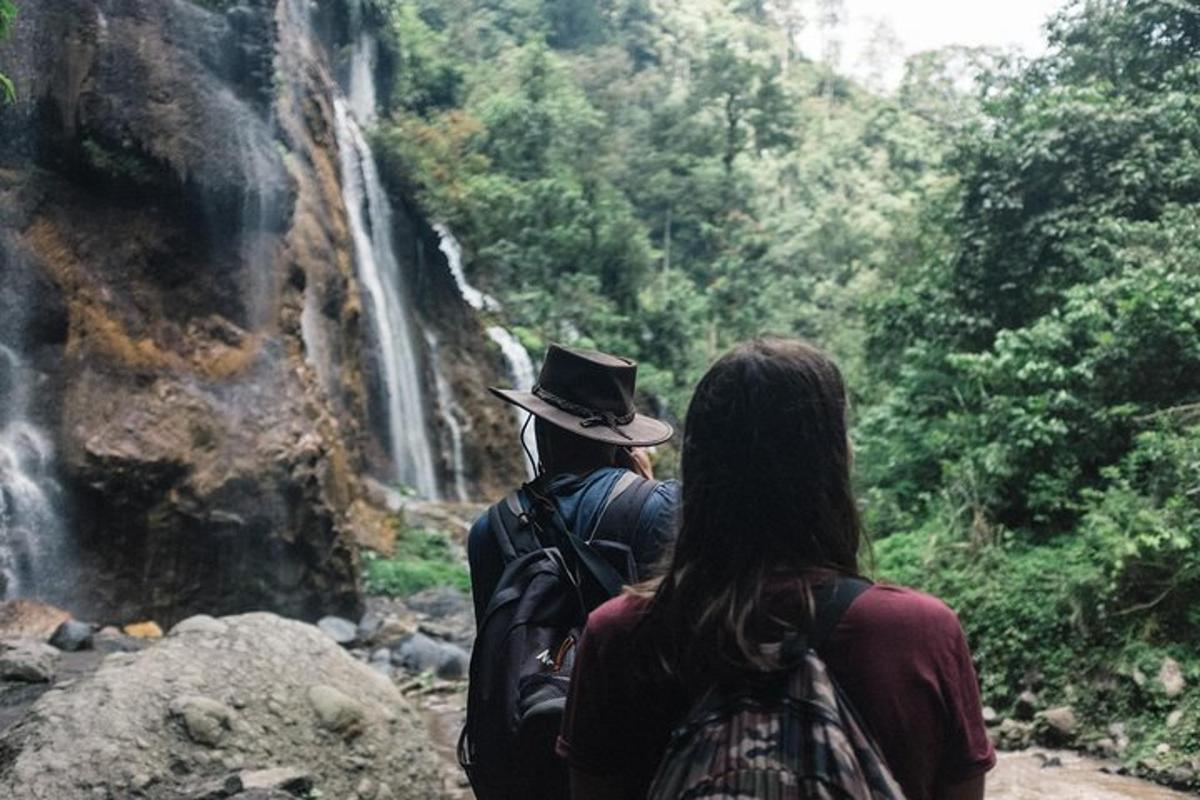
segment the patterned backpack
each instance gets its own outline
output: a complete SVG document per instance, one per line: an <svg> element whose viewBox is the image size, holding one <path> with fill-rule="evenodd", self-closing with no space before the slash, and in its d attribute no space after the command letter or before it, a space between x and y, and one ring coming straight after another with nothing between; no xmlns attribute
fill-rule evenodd
<svg viewBox="0 0 1200 800"><path fill-rule="evenodd" d="M879 751L817 652L849 605L871 584L857 579L841 579L816 596L817 616L809 635L793 637L781 647L787 668L746 678L735 687L715 687L700 699L673 735L648 794L648 800L751 800L904 800L904 796Z"/></svg>

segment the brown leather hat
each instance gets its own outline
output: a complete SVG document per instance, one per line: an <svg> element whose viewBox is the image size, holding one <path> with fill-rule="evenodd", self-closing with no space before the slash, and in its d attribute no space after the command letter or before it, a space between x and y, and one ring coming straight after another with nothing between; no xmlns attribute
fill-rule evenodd
<svg viewBox="0 0 1200 800"><path fill-rule="evenodd" d="M564 430L588 439L622 446L651 446L667 441L674 434L670 424L636 413L634 402L637 364L631 360L603 353L551 344L537 382L530 392L489 387L493 394Z"/></svg>

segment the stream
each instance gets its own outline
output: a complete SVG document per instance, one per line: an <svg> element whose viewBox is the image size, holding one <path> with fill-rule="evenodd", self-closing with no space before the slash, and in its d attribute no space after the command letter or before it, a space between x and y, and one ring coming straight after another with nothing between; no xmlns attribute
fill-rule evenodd
<svg viewBox="0 0 1200 800"><path fill-rule="evenodd" d="M1090 800L1171 800L1193 796L1135 778L1100 771L1107 763L1068 751L1031 750L1000 753L997 766L989 775L986 795L989 800L1040 800L1044 798L1086 798ZM1061 766L1045 767L1042 762L1054 757L1061 761Z"/></svg>

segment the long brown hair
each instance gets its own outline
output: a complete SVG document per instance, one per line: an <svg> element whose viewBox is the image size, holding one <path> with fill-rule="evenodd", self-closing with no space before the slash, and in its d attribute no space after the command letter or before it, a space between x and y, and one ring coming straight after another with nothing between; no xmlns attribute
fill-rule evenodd
<svg viewBox="0 0 1200 800"><path fill-rule="evenodd" d="M765 338L742 344L718 360L698 383L686 417L682 455L682 508L680 529L665 574L655 585L642 588L654 594L640 630L648 634L639 651L667 674L710 675L727 670L766 667L753 633L764 626L764 592L775 577L800 577L806 568L821 567L856 575L862 530L851 484L851 458L847 432L847 398L841 373L829 355L800 340Z"/></svg>

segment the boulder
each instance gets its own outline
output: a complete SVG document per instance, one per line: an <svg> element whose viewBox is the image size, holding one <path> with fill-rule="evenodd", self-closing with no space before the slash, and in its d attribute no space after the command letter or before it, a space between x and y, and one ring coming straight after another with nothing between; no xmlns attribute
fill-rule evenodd
<svg viewBox="0 0 1200 800"><path fill-rule="evenodd" d="M137 652L146 648L151 644L151 640L135 638L124 633L116 627L107 626L96 633L93 638L93 646L95 650L104 654Z"/></svg>
<svg viewBox="0 0 1200 800"><path fill-rule="evenodd" d="M367 641L368 644L388 647L395 646L417 631L418 624L414 616L410 614L388 614L381 622L379 626Z"/></svg>
<svg viewBox="0 0 1200 800"><path fill-rule="evenodd" d="M451 643L443 643L441 658L436 669L437 677L447 680L460 680L466 678L469 670L470 656L465 649Z"/></svg>
<svg viewBox="0 0 1200 800"><path fill-rule="evenodd" d="M1040 739L1050 746L1064 746L1072 743L1078 729L1078 722L1072 706L1059 706L1038 712L1036 728Z"/></svg>
<svg viewBox="0 0 1200 800"><path fill-rule="evenodd" d="M393 650L392 662L411 673L418 674L425 672L436 672L442 664L445 657L444 643L437 640L421 632L417 632L405 637Z"/></svg>
<svg viewBox="0 0 1200 800"><path fill-rule="evenodd" d="M245 796L266 798L293 791L308 777L313 797L354 798L364 776L390 787L392 800L421 800L442 797L441 765L415 711L388 680L357 661L316 627L262 612L218 619L198 618L181 622L167 637L140 652L109 655L94 674L44 694L21 721L0 736L0 797L42 797L57 800L92 800L96 797L205 800Z"/></svg>
<svg viewBox="0 0 1200 800"><path fill-rule="evenodd" d="M74 652L92 649L94 632L91 625L70 618L59 625L50 639L50 644L61 651Z"/></svg>
<svg viewBox="0 0 1200 800"><path fill-rule="evenodd" d="M1013 708L1013 715L1016 720L1023 721L1032 721L1040 704L1035 693L1027 689L1018 696Z"/></svg>
<svg viewBox="0 0 1200 800"><path fill-rule="evenodd" d="M19 598L0 602L0 639L10 639L21 638L47 640L56 631L59 626L71 618L70 613L64 610L48 604L28 599Z"/></svg>
<svg viewBox="0 0 1200 800"><path fill-rule="evenodd" d="M997 747L1004 750L1018 750L1026 748L1031 744L1033 735L1033 724L1012 719L1005 719L1000 725L990 730Z"/></svg>
<svg viewBox="0 0 1200 800"><path fill-rule="evenodd" d="M354 644L358 639L358 626L351 621L341 617L333 616L325 616L318 621L317 625L319 629L340 645L348 647Z"/></svg>
<svg viewBox="0 0 1200 800"><path fill-rule="evenodd" d="M0 642L0 680L30 683L47 683L53 680L59 653L57 649L45 643L32 640L9 640Z"/></svg>
<svg viewBox="0 0 1200 800"><path fill-rule="evenodd" d="M1158 684L1168 698L1174 698L1183 692L1186 682L1181 668L1178 662L1170 657L1165 657L1156 678Z"/></svg>
<svg viewBox="0 0 1200 800"><path fill-rule="evenodd" d="M126 625L121 631L126 635L138 639L161 639L164 635L160 626L156 623L152 621L145 621Z"/></svg>
<svg viewBox="0 0 1200 800"><path fill-rule="evenodd" d="M1090 749L1097 755L1103 758L1110 759L1117 759L1122 755L1122 751L1117 745L1116 741L1111 737L1102 737L1092 744Z"/></svg>

